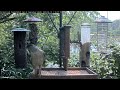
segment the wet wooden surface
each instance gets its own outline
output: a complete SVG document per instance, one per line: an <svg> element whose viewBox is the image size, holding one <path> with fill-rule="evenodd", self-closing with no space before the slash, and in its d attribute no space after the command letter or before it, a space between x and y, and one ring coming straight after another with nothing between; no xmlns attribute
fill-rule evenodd
<svg viewBox="0 0 120 90"><path fill-rule="evenodd" d="M85 70L67 70L69 71L61 70L42 70L41 74L44 76L49 76L51 75L55 76L53 75L58 76L64 76L75 75L88 74L90 74Z"/></svg>

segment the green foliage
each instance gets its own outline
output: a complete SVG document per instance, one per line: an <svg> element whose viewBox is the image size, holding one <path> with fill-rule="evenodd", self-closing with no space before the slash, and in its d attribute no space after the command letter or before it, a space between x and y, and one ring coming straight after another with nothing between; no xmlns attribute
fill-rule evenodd
<svg viewBox="0 0 120 90"><path fill-rule="evenodd" d="M110 49L113 51L106 57L106 55L103 55L101 58L99 54L93 53L91 55L91 67L94 71L98 73L99 77L102 79L119 79L120 77L120 59L119 61L120 55L120 46L118 45L113 45L109 47L111 48Z"/></svg>
<svg viewBox="0 0 120 90"><path fill-rule="evenodd" d="M73 43L71 44L70 45L70 57L68 61L70 61L68 63L68 67L80 67L80 60L79 62L80 58L80 55L79 57L80 53L80 49L79 45Z"/></svg>
<svg viewBox="0 0 120 90"><path fill-rule="evenodd" d="M3 77L7 77L17 79L28 78L28 76L31 71L32 70L30 65L29 64L28 62L28 66L27 68L22 70L23 69L17 69L15 68L14 53L13 37L13 33L11 31L13 27L15 24L15 22L13 21L10 22L6 22L4 25L4 23L0 24L0 33L1 31L0 36L1 36L0 41L0 59L1 75Z"/></svg>
<svg viewBox="0 0 120 90"><path fill-rule="evenodd" d="M2 68L1 71L1 75L5 77L12 77L17 79L28 78L29 73L32 71L31 65L28 63L28 67L25 69L17 69L15 68L14 57L14 53L13 49L14 51L13 44L13 39L9 38L11 37L6 37L5 41L7 42L3 43L1 44L3 45L0 45L1 50L0 53L0 67Z"/></svg>
<svg viewBox="0 0 120 90"><path fill-rule="evenodd" d="M75 53L76 54L71 54L69 61L68 59L69 63L68 61L68 67L80 67L79 55Z"/></svg>
<svg viewBox="0 0 120 90"><path fill-rule="evenodd" d="M112 56L115 61L115 67L118 69L114 70L117 72L115 72L118 78L120 79L120 46L118 45L112 47L113 51L112 52Z"/></svg>
<svg viewBox="0 0 120 90"><path fill-rule="evenodd" d="M115 75L115 71L116 69L115 64L115 60L110 56L107 58L106 59L104 54L101 58L99 54L91 53L91 67L99 76L99 78L104 79L110 79L117 78Z"/></svg>

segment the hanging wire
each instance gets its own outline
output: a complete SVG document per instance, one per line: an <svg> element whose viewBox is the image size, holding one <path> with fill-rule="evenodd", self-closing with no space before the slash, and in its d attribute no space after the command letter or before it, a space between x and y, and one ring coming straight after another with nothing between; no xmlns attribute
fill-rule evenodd
<svg viewBox="0 0 120 90"><path fill-rule="evenodd" d="M57 32L58 33L59 32L55 24L54 23L54 22L51 17L49 13L47 11L47 14L49 17L51 21Z"/></svg>
<svg viewBox="0 0 120 90"><path fill-rule="evenodd" d="M51 17L49 13L47 11L47 14L49 17L51 21L57 32L58 33L59 32L55 24L54 23L54 22ZM69 25L69 23L70 23L77 12L76 10L73 15L70 19L68 23L66 24Z"/></svg>
<svg viewBox="0 0 120 90"><path fill-rule="evenodd" d="M75 11L69 22L66 24L69 25L69 23L70 23L77 12L78 11Z"/></svg>

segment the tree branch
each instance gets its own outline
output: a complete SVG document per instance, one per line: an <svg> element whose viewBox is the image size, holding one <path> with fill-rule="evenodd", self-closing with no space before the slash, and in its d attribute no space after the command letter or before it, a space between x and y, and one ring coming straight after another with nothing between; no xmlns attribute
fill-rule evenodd
<svg viewBox="0 0 120 90"><path fill-rule="evenodd" d="M5 16L0 18L0 20L6 19L7 18L14 13L11 13Z"/></svg>
<svg viewBox="0 0 120 90"><path fill-rule="evenodd" d="M9 21L16 19L15 17L13 18L9 18L3 21L0 21L0 23L3 23Z"/></svg>

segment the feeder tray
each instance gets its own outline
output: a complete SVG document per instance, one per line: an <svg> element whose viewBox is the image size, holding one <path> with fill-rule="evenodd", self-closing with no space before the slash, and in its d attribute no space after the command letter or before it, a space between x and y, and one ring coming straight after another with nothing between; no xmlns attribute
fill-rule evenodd
<svg viewBox="0 0 120 90"><path fill-rule="evenodd" d="M34 75L32 78L35 79L98 79L98 75L96 73L89 69L84 67L85 68L68 68L68 70L66 71L62 68L42 68L41 74L42 75L36 78Z"/></svg>

